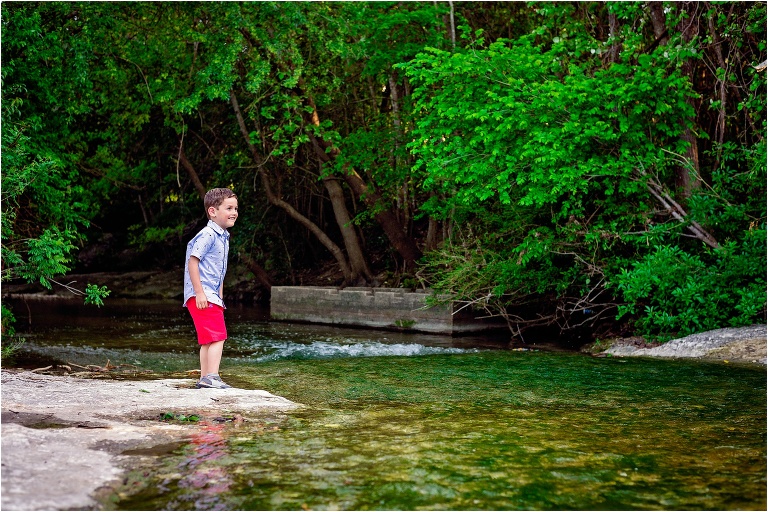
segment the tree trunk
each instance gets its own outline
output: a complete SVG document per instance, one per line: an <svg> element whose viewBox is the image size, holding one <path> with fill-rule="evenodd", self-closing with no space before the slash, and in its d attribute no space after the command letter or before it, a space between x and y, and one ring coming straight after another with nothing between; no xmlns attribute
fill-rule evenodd
<svg viewBox="0 0 768 512"><path fill-rule="evenodd" d="M352 170L346 170L345 179L350 188L365 202L366 206L374 212L374 217L381 226L395 249L403 258L406 270L412 270L416 262L422 255L412 238L407 236L391 208L381 209L379 205L381 197L374 191L369 189L356 171Z"/></svg>
<svg viewBox="0 0 768 512"><path fill-rule="evenodd" d="M694 117L685 129L681 139L687 143L687 150L685 156L690 165L679 166L676 170L676 185L679 190L683 200L687 199L693 191L701 186L697 138L690 126L696 123ZM680 8L688 15L680 21L678 29L682 35L682 39L686 43L690 42L698 33L698 2L680 2ZM691 84L695 84L695 63L693 59L689 58L683 62L681 69L684 76L688 78ZM688 98L687 101L695 111L696 106L692 98Z"/></svg>
<svg viewBox="0 0 768 512"><path fill-rule="evenodd" d="M191 163L188 159L184 151L182 146L179 151L179 157L181 165L183 166L189 175L192 182L194 186L201 198L203 200L207 191L205 187L200 180L198 175Z"/></svg>
<svg viewBox="0 0 768 512"><path fill-rule="evenodd" d="M725 132L727 97L726 81L728 74L728 67L722 51L723 41L720 37L715 27L713 14L708 14L708 28L713 44L713 48L716 58L718 66L724 71L722 78L717 78L716 84L720 101L720 106L718 112L718 117L716 127L715 138L721 146L724 140ZM714 168L718 167L720 156L718 151L718 157ZM710 5L707 10L711 10Z"/></svg>
<svg viewBox="0 0 768 512"><path fill-rule="evenodd" d="M340 228L349 259L351 274L348 284L358 284L373 283L374 279L365 259L359 239L352 223L346 204L342 187L334 177L329 176L322 179L329 195L337 223ZM311 140L316 153L323 164L330 162L330 157L315 136L311 136ZM320 123L316 108L312 99L308 97L307 101L313 110L308 120L314 125L319 127Z"/></svg>
<svg viewBox="0 0 768 512"><path fill-rule="evenodd" d="M438 242L438 232L439 228L438 221L431 216L429 216L428 230L427 233L424 247L425 253L433 250L437 248ZM436 196L435 192L430 192L430 197Z"/></svg>
<svg viewBox="0 0 768 512"><path fill-rule="evenodd" d="M406 236L399 224L395 230L391 225L391 219L398 219L390 207L383 216L387 217L382 226L390 240L406 262L406 268L410 268L417 259L422 256L412 239L405 240ZM316 137L310 133L309 135L322 162L328 162L338 154L338 149L334 148L327 142ZM309 117L309 122L318 127L320 123L317 109L311 96L305 93L303 79L299 78L298 86L294 90L297 96L305 99L306 103L312 108L311 114L305 113L304 115ZM248 41L256 47L258 43L247 30L241 29L241 32ZM292 67L278 58L275 64L286 70ZM382 216L375 213L375 218L381 223ZM357 178L363 186L362 180L358 174ZM325 153L328 148L332 148L330 153ZM345 175L345 179L349 185L350 181ZM357 190L350 185L353 191ZM245 130L244 125L240 130ZM249 140L247 134L245 140ZM370 205L367 200L365 204Z"/></svg>
<svg viewBox="0 0 768 512"><path fill-rule="evenodd" d="M666 16L664 12L664 7L662 2L658 1L652 1L648 3L654 34L655 37L659 44L666 44L667 40Z"/></svg>
<svg viewBox="0 0 768 512"><path fill-rule="evenodd" d="M352 279L352 271L341 248L337 245L314 223L309 219L304 216L289 204L276 195L274 193L262 165L258 165L258 171L261 181L268 199L270 203L282 209L292 218L300 223L316 236L319 241L330 251L336 260L344 275L345 283L350 283ZM253 158L255 163L259 164L262 159L257 150L250 140L250 136L248 131L234 91L230 91L230 96L231 102L236 115L239 127Z"/></svg>
<svg viewBox="0 0 768 512"><path fill-rule="evenodd" d="M401 124L399 112L400 111L399 104L399 97L397 87L397 83L393 71L388 78L389 90L392 107L393 117L393 123L396 128L397 133L400 134L400 126Z"/></svg>
<svg viewBox="0 0 768 512"><path fill-rule="evenodd" d="M420 251L413 240L405 234L396 214L391 207L381 211L380 196L369 189L356 171L346 171L344 177L351 190L374 212L374 217L383 229L393 246L404 259L405 268L409 270L413 268L414 264L422 255ZM318 139L313 134L309 134L318 155L322 162L327 163L338 154L338 150L334 148L330 153L325 151L331 146L324 141ZM313 110L311 123L319 125L319 119L312 103Z"/></svg>
<svg viewBox="0 0 768 512"><path fill-rule="evenodd" d="M391 151L391 167L396 172L402 163L398 159L399 153L400 142L402 139L402 135L400 115L400 101L397 87L397 83L394 71L392 71L388 78L392 114L395 131L394 147ZM400 223L403 226L409 226L411 217L408 196L408 181L406 178L398 194L397 203L397 212L399 213Z"/></svg>
<svg viewBox="0 0 768 512"><path fill-rule="evenodd" d="M325 177L323 180L329 195L337 223L340 228L347 252L351 269L351 273L350 284L360 285L373 283L374 279L365 259L358 236L353 225L348 211L346 207L343 190L337 179L333 177Z"/></svg>
<svg viewBox="0 0 768 512"><path fill-rule="evenodd" d="M609 18L609 40L611 40L611 44L608 56L609 63L619 63L621 44L620 33L620 26L617 15L609 11L608 20Z"/></svg>
<svg viewBox="0 0 768 512"><path fill-rule="evenodd" d="M270 277L265 270L248 255L244 253L240 253L239 256L244 262L249 269L253 272L256 278L267 290L271 292L271 288L273 285L272 281Z"/></svg>
<svg viewBox="0 0 768 512"><path fill-rule="evenodd" d="M647 173L641 169L638 173L645 178L645 185L650 194L658 201L667 213L680 222L686 225L686 229L690 232L693 237L698 239L710 247L716 249L720 247L718 242L713 235L694 220L690 219L687 213L681 205L673 199L660 182L653 177L649 177Z"/></svg>

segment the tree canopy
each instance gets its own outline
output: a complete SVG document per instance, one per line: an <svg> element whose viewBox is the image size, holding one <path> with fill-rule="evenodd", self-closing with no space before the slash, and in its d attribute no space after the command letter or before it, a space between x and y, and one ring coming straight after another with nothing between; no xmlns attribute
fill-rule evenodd
<svg viewBox="0 0 768 512"><path fill-rule="evenodd" d="M755 2L3 2L2 7L3 278L49 281L73 268L130 270L119 256L131 249L133 266L178 266L185 243L204 222L201 197L209 187L230 186L243 206L232 240L243 272L251 272L266 290L272 283L301 284L301 271L329 264L339 271L335 285L429 286L444 296L504 317L516 336L535 326L633 332L659 338L763 320L766 306L766 71L766 4ZM88 297L95 301L104 290L88 288Z"/></svg>

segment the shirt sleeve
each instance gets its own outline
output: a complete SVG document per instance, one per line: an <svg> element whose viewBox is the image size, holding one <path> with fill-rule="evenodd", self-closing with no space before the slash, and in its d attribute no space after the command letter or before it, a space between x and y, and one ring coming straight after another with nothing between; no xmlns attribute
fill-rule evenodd
<svg viewBox="0 0 768 512"><path fill-rule="evenodd" d="M203 256L210 251L215 241L215 236L206 230L195 241L190 252L190 257L193 256L197 257L200 260L202 260Z"/></svg>

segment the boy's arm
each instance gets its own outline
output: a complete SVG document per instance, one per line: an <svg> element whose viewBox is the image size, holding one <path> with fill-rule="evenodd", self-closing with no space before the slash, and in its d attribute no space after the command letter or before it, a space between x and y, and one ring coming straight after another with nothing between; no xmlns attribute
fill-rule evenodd
<svg viewBox="0 0 768 512"><path fill-rule="evenodd" d="M191 256L188 263L189 273L196 299L196 305L198 309L204 309L208 307L208 303L207 298L203 290L200 277L199 268L200 260L195 256Z"/></svg>

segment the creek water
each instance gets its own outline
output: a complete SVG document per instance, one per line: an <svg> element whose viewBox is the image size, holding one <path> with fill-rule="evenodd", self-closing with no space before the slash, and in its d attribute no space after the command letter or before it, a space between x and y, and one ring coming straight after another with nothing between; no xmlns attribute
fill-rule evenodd
<svg viewBox="0 0 768 512"><path fill-rule="evenodd" d="M202 422L191 427L189 442L158 450L155 464L131 473L114 506L123 510L586 510L766 510L766 369L761 367L683 360L596 358L577 353L542 350L513 351L488 338L456 338L268 322L265 310L230 307L227 312L229 335L221 372L226 381L240 388L264 389L304 405L298 410L243 423ZM198 366L192 324L180 304L111 301L107 308L83 308L69 302L28 302L13 308L27 341L19 362L68 361L83 364L126 363L154 371L157 377L169 377Z"/></svg>

